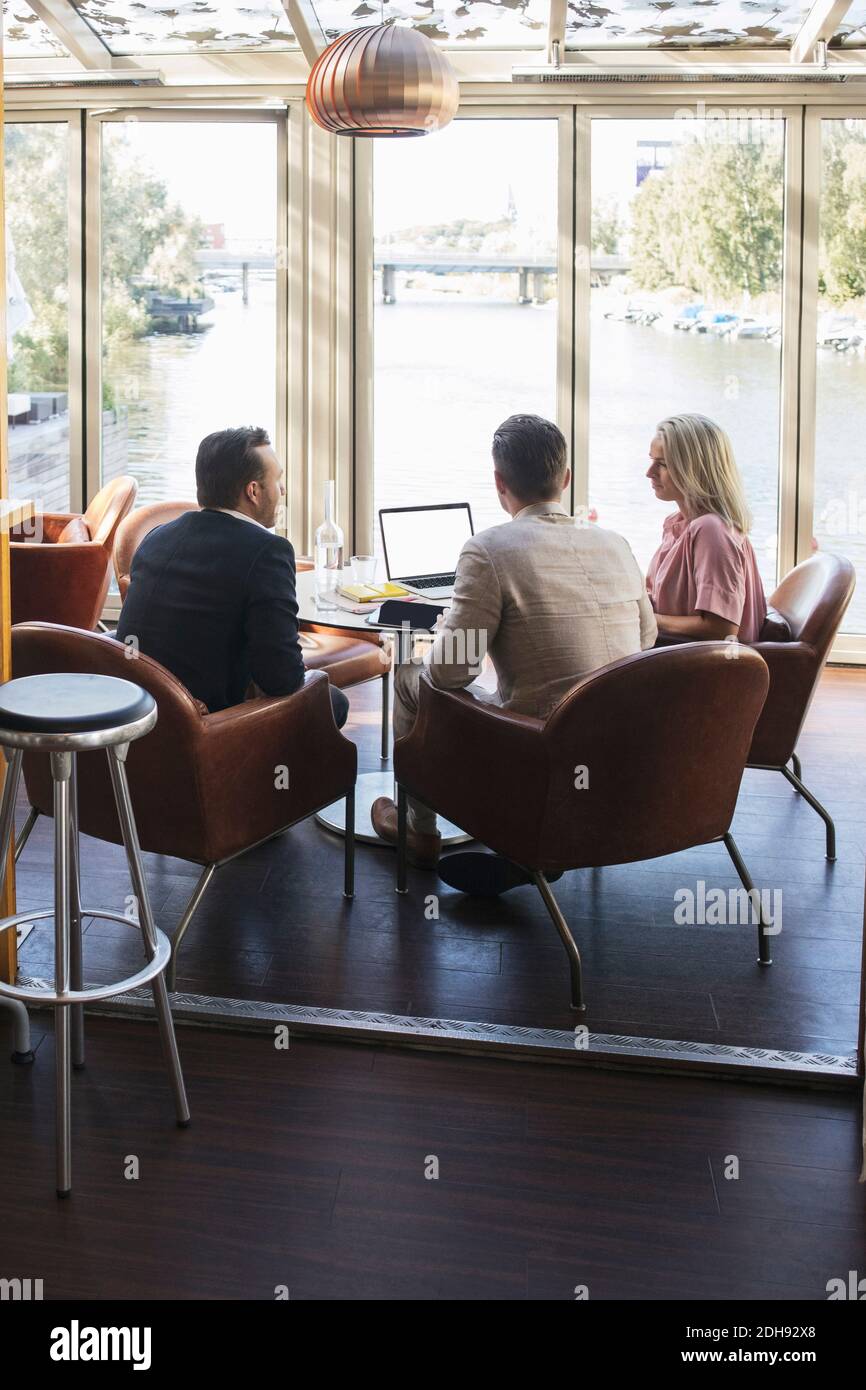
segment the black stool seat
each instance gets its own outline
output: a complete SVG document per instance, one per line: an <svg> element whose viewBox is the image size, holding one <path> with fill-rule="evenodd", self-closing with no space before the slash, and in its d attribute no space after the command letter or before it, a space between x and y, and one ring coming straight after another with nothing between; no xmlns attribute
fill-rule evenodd
<svg viewBox="0 0 866 1390"><path fill-rule="evenodd" d="M83 673L38 674L0 684L0 728L21 733L68 734L104 731L135 723L149 715L155 708L155 701L149 693L131 682L113 677Z"/></svg>

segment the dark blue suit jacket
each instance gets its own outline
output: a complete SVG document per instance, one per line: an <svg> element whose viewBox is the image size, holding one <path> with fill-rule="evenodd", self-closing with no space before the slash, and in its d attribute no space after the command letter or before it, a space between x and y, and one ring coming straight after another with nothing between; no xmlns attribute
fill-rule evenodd
<svg viewBox="0 0 866 1390"><path fill-rule="evenodd" d="M291 694L303 684L305 671L298 635L294 550L290 542L252 523L215 510L192 511L146 535L132 562L129 588L115 635L120 640L136 637L140 651L166 666L212 712L243 702L251 680L267 695Z"/></svg>

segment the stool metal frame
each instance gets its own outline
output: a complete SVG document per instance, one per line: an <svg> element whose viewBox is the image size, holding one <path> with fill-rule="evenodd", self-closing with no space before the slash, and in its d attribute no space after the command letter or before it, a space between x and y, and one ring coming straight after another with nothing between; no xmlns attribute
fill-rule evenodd
<svg viewBox="0 0 866 1390"><path fill-rule="evenodd" d="M56 1053L57 1193L65 1197L71 1190L71 1066L84 1067L83 1004L127 992L150 982L162 1044L170 1076L178 1125L187 1126L190 1116L164 974L171 953L170 942L154 925L125 767L129 743L149 732L158 718L155 705L149 713L129 724L80 733L50 733L0 729L0 744L6 752L8 768L0 810L0 893L5 883L17 793L24 751L48 752L53 780L54 842L54 908L20 913L0 920L0 932L53 915L55 924L55 981L53 990L0 983L0 996L19 1001L54 1005ZM133 890L138 907L138 920L108 910L85 908L81 905L77 799L77 753L105 748ZM147 963L139 972L117 983L83 989L81 923L83 916L114 921L140 929Z"/></svg>

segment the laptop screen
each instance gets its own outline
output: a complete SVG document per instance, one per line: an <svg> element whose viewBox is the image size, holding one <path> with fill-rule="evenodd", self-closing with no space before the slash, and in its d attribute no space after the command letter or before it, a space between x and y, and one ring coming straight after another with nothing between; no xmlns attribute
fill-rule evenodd
<svg viewBox="0 0 866 1390"><path fill-rule="evenodd" d="M379 512L388 578L397 581L454 573L462 546L474 534L469 504L459 503L446 505L411 508L383 509Z"/></svg>

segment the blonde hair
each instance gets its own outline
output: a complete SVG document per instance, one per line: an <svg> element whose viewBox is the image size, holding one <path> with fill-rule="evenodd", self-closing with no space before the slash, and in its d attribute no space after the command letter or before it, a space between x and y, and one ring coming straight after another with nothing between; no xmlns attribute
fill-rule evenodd
<svg viewBox="0 0 866 1390"><path fill-rule="evenodd" d="M657 434L663 443L665 465L676 488L683 496L685 509L691 518L712 513L743 534L747 534L751 527L751 517L745 498L741 477L728 436L715 422L700 414L682 414L666 418L657 425Z"/></svg>

